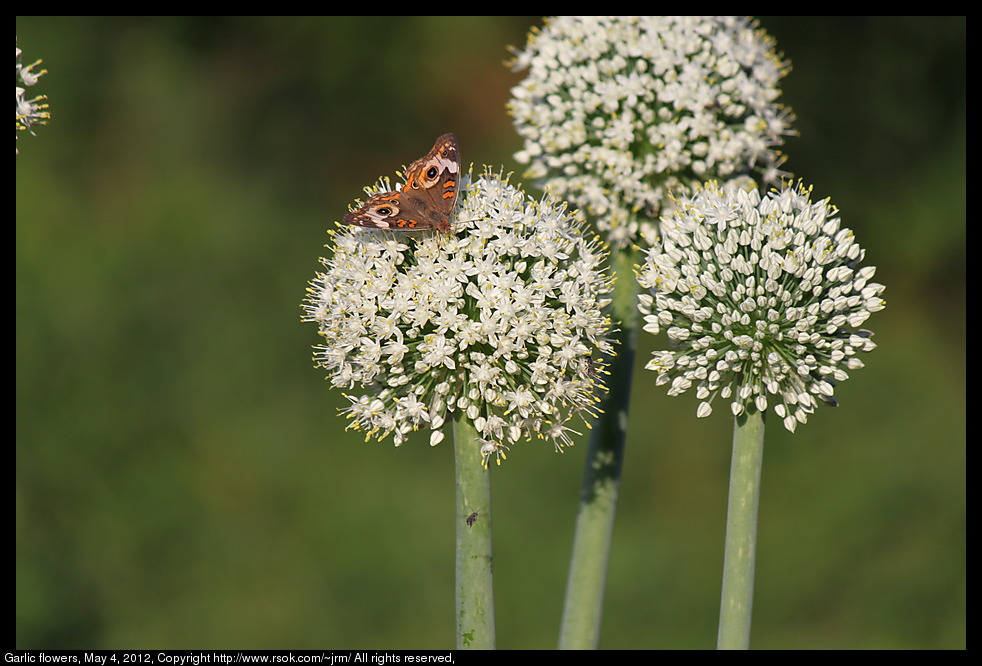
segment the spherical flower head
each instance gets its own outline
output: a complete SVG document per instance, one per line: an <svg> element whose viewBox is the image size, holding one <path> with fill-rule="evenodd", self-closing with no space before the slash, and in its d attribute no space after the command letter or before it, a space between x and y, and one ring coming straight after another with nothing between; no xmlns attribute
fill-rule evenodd
<svg viewBox="0 0 982 666"><path fill-rule="evenodd" d="M29 131L34 135L32 125L45 124L50 117L44 95L39 95L29 99L25 96L26 88L35 85L40 77L48 72L47 70L33 71L43 61L39 60L25 67L21 62L22 50L15 46L16 64L15 91L16 95L15 106L15 140L20 131Z"/></svg>
<svg viewBox="0 0 982 666"><path fill-rule="evenodd" d="M790 131L791 113L777 103L779 81L790 68L775 51L772 40L747 17L702 17L561 17L550 18L541 30L531 33L526 49L517 53L515 69L528 69L528 76L513 89L509 109L525 147L514 157L529 166L525 176L539 180L543 187L582 208L597 224L612 246L621 247L638 242L642 233L651 238L656 218L665 212L671 190L705 181L755 177L766 184L777 184L783 159L776 149Z"/></svg>
<svg viewBox="0 0 982 666"><path fill-rule="evenodd" d="M596 370L602 356L612 353L606 313L612 282L601 266L606 257L599 241L552 196L535 202L501 176L487 171L475 181L465 177L451 233L387 231L347 226L334 233L334 253L308 289L304 319L315 322L326 343L315 348L315 364L327 370L332 386L348 390L351 405L343 410L355 428L381 440L391 433L398 447L417 429L431 430L430 444L442 442L444 423L461 415L469 420L480 434L473 451L486 465L493 456L500 463L510 445L534 436L551 440L559 451L571 443L570 419L594 414L603 373ZM384 179L371 193L390 189Z"/></svg>
<svg viewBox="0 0 982 666"><path fill-rule="evenodd" d="M859 267L865 255L849 229L842 227L835 208L826 200L812 203L809 192L799 185L772 192L762 199L758 192L710 184L681 202L671 217L662 220L663 237L648 249L637 279L644 290L639 305L649 333L667 332L671 349L655 352L645 368L658 372L657 385L669 384L669 394L675 396L694 386L700 403L696 415L707 416L717 395L729 402L734 416L753 410L764 412L770 405L790 432L806 420L819 401L835 406L834 386L863 364L857 355L875 348L870 331L859 328L873 312L883 309L883 285L873 282L875 267Z"/></svg>

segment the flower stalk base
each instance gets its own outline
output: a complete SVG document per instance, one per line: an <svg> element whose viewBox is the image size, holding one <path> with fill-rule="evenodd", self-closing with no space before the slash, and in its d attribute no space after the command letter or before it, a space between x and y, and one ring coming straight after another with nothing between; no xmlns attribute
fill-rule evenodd
<svg viewBox="0 0 982 666"><path fill-rule="evenodd" d="M492 574L492 555L490 471L480 463L480 447L477 442L478 432L464 416L460 415L454 420L454 435L456 487L456 649L495 649L495 628Z"/></svg>
<svg viewBox="0 0 982 666"><path fill-rule="evenodd" d="M763 452L764 416L760 411L740 415L735 420L727 519L720 618L717 649L748 649L750 637L759 495Z"/></svg>

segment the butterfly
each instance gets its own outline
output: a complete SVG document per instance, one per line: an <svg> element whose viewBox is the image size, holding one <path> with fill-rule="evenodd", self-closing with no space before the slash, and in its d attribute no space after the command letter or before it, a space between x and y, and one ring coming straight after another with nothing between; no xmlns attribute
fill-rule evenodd
<svg viewBox="0 0 982 666"><path fill-rule="evenodd" d="M361 207L346 214L343 218L344 224L379 229L419 231L432 229L448 232L451 228L449 217L456 204L460 185L460 161L457 140L452 132L439 137L427 155L412 163L406 171L406 182L400 190L372 195Z"/></svg>

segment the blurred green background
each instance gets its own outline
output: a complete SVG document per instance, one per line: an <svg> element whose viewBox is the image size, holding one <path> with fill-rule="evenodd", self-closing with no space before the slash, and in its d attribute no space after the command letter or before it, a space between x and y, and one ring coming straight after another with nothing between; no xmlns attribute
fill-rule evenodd
<svg viewBox="0 0 982 666"><path fill-rule="evenodd" d="M52 122L18 141L16 164L16 647L21 648L452 648L454 623L452 446L429 447L422 436L399 449L344 431L340 396L311 363L315 326L300 321L302 301L331 227L365 186L424 153L441 132L456 131L465 161L521 170L510 157L520 146L504 106L520 75L506 69L507 45L522 45L537 17L145 18L18 17L16 29L25 64L41 57L50 73L32 90L49 96ZM880 346L838 391L839 409L822 409L792 436L772 418L765 448L752 646L756 648L964 648L966 639L965 302L965 18L760 18L794 67L783 87L801 136L787 141L788 168L837 205L885 285L888 307L867 322ZM642 367L656 341L646 335L641 346L601 643L603 648L711 648L715 646L732 422L723 411L696 421L694 395L670 399ZM552 649L556 644L585 443L561 455L537 441L511 450L507 463L493 470L498 647Z"/></svg>

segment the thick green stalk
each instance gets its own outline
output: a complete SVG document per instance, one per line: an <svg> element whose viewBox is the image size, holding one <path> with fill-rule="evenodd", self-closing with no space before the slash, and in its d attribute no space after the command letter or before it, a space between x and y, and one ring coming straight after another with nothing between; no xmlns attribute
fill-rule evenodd
<svg viewBox="0 0 982 666"><path fill-rule="evenodd" d="M752 608L759 493L763 452L764 428L764 416L760 411L742 415L735 420L730 480L718 643L718 649L749 649Z"/></svg>
<svg viewBox="0 0 982 666"><path fill-rule="evenodd" d="M455 419L453 427L456 476L456 649L495 649L496 643L492 573L492 556L490 471L482 465L477 431L464 415L460 415Z"/></svg>
<svg viewBox="0 0 982 666"><path fill-rule="evenodd" d="M637 307L638 284L633 271L638 258L636 249L613 253L613 267L616 278L613 295L612 310L620 329L617 333L616 355L609 366L609 391L601 405L603 411L594 423L586 461L576 525L559 641L559 649L597 649L602 615L603 600L624 450L632 378L640 316Z"/></svg>

